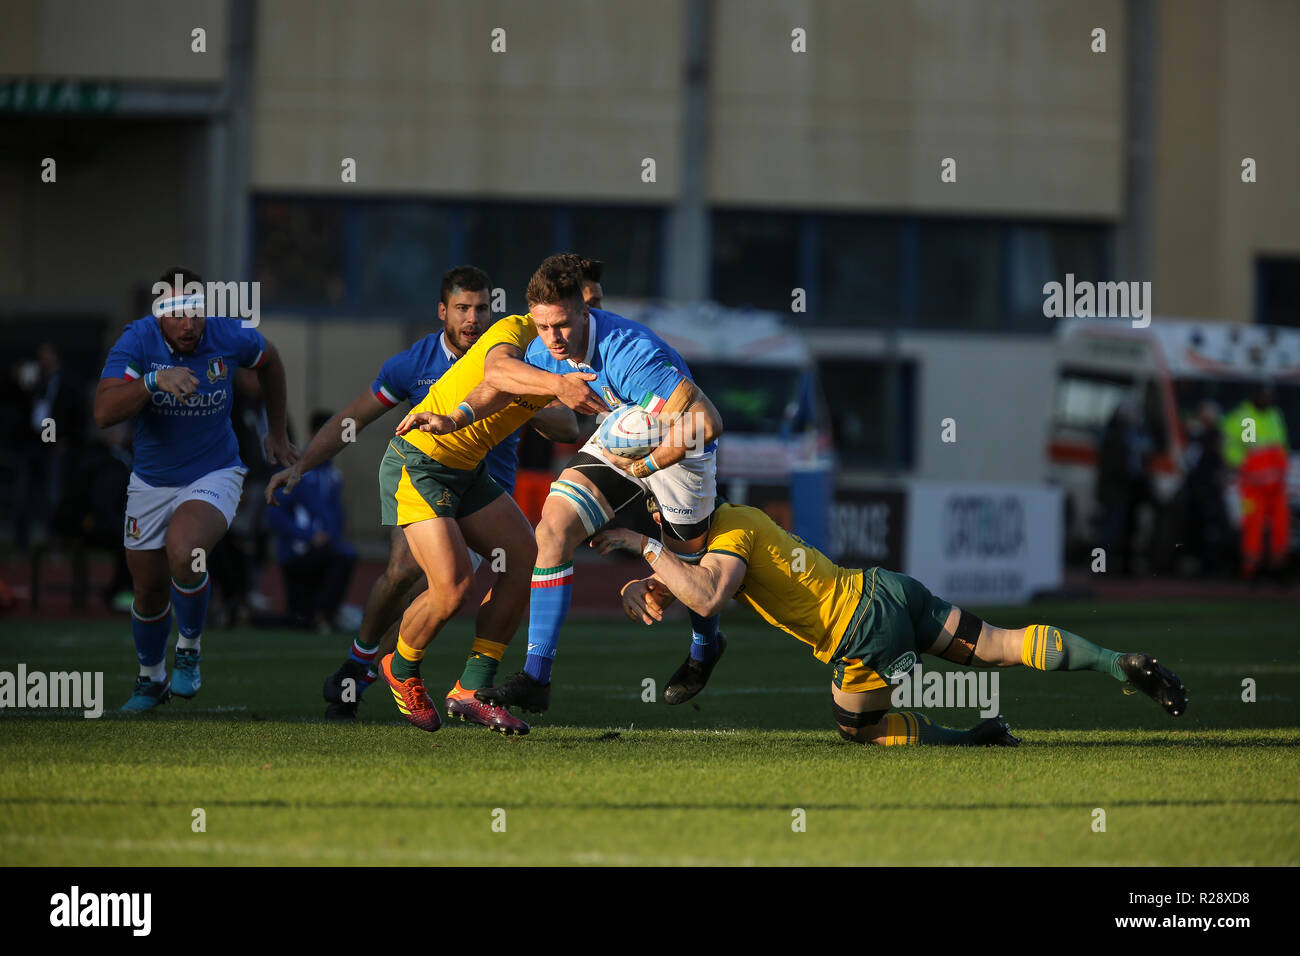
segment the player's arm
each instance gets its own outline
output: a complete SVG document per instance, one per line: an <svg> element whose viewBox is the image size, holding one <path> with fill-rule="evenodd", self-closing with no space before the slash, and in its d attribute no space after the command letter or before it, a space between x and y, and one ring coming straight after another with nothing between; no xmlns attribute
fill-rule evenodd
<svg viewBox="0 0 1300 956"><path fill-rule="evenodd" d="M655 471L670 467L684 459L690 450L701 449L722 435L723 425L717 409L703 392L690 380L683 378L657 416L663 437L659 445L646 457L633 462L605 453L613 463L639 478L644 478Z"/></svg>
<svg viewBox="0 0 1300 956"><path fill-rule="evenodd" d="M413 429L433 434L447 434L498 412L515 400L517 394L534 394L502 391L489 382L486 377L448 416L426 411L414 411L406 416L398 425L395 431L397 435L403 435ZM505 354L517 357L523 354L517 346L507 342L492 346L484 360L489 362L495 354Z"/></svg>
<svg viewBox="0 0 1300 956"><path fill-rule="evenodd" d="M609 407L586 383L595 380L596 374L578 372L561 375L531 365L524 361L520 350L513 347L496 347L486 355L484 382L493 388L514 395L553 395L566 406L581 414L593 414L611 411Z"/></svg>
<svg viewBox="0 0 1300 956"><path fill-rule="evenodd" d="M268 434L265 445L269 462L292 466L298 457L298 451L289 440L287 433L286 398L287 391L284 365L276 347L267 339L264 348L264 353L256 369L265 404L268 422Z"/></svg>
<svg viewBox="0 0 1300 956"><path fill-rule="evenodd" d="M198 379L189 369L182 367L173 367L132 379L117 377L102 378L97 385L93 408L93 417L96 424L101 429L110 427L131 418L143 409L153 391L165 391L182 400L186 399L198 389Z"/></svg>
<svg viewBox="0 0 1300 956"><path fill-rule="evenodd" d="M687 564L659 543L643 534L620 528L606 529L592 539L592 546L606 554L618 547L638 548L652 568L654 577L691 610L703 617L713 617L733 597L742 583L747 569L746 561L736 556L710 551L696 564ZM657 621L660 616L652 614Z"/></svg>
<svg viewBox="0 0 1300 956"><path fill-rule="evenodd" d="M272 476L266 489L266 501L271 504L277 504L274 498L275 492L282 487L286 493L291 492L304 474L336 456L350 442L345 436L345 423L350 419L355 423L353 437L371 423L383 415L389 408L368 389L356 398L318 430L310 443L295 463Z"/></svg>
<svg viewBox="0 0 1300 956"><path fill-rule="evenodd" d="M103 378L98 382L93 407L93 416L96 426L101 429L107 428L133 417L148 403L150 393L146 387L143 378L131 380L120 378Z"/></svg>
<svg viewBox="0 0 1300 956"><path fill-rule="evenodd" d="M580 435L580 431L575 413L557 399L535 414L530 421L531 426L542 436L552 441L563 443L572 443L577 441Z"/></svg>

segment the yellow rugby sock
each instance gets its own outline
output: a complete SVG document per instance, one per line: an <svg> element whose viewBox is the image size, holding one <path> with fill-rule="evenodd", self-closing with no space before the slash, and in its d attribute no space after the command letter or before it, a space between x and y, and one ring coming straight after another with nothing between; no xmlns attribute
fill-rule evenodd
<svg viewBox="0 0 1300 956"><path fill-rule="evenodd" d="M879 742L885 746L914 745L966 745L969 741L969 731L958 730L933 723L929 718L922 714L910 712L894 712L885 715L886 727L884 736Z"/></svg>
<svg viewBox="0 0 1300 956"><path fill-rule="evenodd" d="M426 653L423 649L416 649L407 644L399 634L396 650L392 660L391 669L394 677L401 681L420 676L420 662Z"/></svg>
<svg viewBox="0 0 1300 956"><path fill-rule="evenodd" d="M1044 671L1063 670L1067 671L1090 670L1107 673L1121 681L1128 680L1117 664L1121 654L1096 645L1077 635L1050 625L1041 624L1026 626L1022 641L1021 663L1028 667Z"/></svg>

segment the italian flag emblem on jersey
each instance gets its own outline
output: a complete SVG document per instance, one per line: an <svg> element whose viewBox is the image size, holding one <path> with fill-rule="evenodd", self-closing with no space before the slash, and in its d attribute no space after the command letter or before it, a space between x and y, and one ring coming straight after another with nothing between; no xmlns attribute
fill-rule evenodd
<svg viewBox="0 0 1300 956"><path fill-rule="evenodd" d="M666 399L651 392L647 391L639 403L649 414L656 415L660 412L666 403Z"/></svg>
<svg viewBox="0 0 1300 956"><path fill-rule="evenodd" d="M222 357L218 357L209 360L207 370L207 377L210 384L226 378L228 373L228 369Z"/></svg>

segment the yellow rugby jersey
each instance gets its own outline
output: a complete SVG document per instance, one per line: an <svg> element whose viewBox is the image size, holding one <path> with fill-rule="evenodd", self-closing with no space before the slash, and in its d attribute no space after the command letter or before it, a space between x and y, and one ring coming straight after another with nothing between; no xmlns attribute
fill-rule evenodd
<svg viewBox="0 0 1300 956"><path fill-rule="evenodd" d="M746 561L747 570L734 599L756 611L763 619L813 647L814 657L829 663L853 618L862 594L863 571L843 568L775 523L766 513L756 508L722 503L716 511L707 540L707 552L736 556Z"/></svg>
<svg viewBox="0 0 1300 956"><path fill-rule="evenodd" d="M507 437L553 400L554 396L530 396L518 397L503 409L446 435L436 435L412 429L403 437L430 457L450 468L472 470L481 462L490 449ZM491 348L508 343L524 352L538 333L529 315L511 315L499 319L476 341L474 345L441 376L413 412L427 411L449 416L483 381L486 357Z"/></svg>

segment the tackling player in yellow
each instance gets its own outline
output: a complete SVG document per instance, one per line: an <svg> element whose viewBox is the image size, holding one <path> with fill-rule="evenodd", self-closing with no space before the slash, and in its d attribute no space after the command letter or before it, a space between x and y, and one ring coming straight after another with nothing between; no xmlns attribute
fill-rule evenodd
<svg viewBox="0 0 1300 956"><path fill-rule="evenodd" d="M483 459L491 448L555 399L553 395L506 395L482 384L485 360L496 348L521 356L537 333L529 316L513 315L498 320L431 388L425 398L400 422L383 458L379 474L383 523L403 527L410 551L426 577L429 587L410 604L402 618L396 650L382 658L379 669L407 720L425 731L437 731L441 722L420 675L420 662L428 645L466 597L474 583L469 548L502 565L501 575L479 608L473 650L499 662L526 609L536 548L532 529L514 501L489 476ZM585 383L591 376L577 373L555 379L562 401L583 411L594 410L594 396Z"/></svg>
<svg viewBox="0 0 1300 956"><path fill-rule="evenodd" d="M639 547L654 573L623 588L624 610L632 620L654 624L675 597L698 615L714 615L732 598L756 611L766 621L813 647L814 657L833 666L832 709L841 736L851 741L880 744L1015 745L1019 742L1001 716L988 718L966 731L939 726L920 713L891 712L891 681L910 672L923 651L966 666L991 667L1027 666L1039 670L1095 670L1132 685L1155 700L1174 717L1185 712L1187 698L1182 681L1148 654L1110 651L1060 628L1045 624L1000 629L933 595L917 579L881 568L845 569L782 528L760 509L723 503L714 512L704 556L696 566L684 562L654 539L622 529L605 530L591 542L602 551L629 546ZM707 679L707 672L680 700L698 694Z"/></svg>

